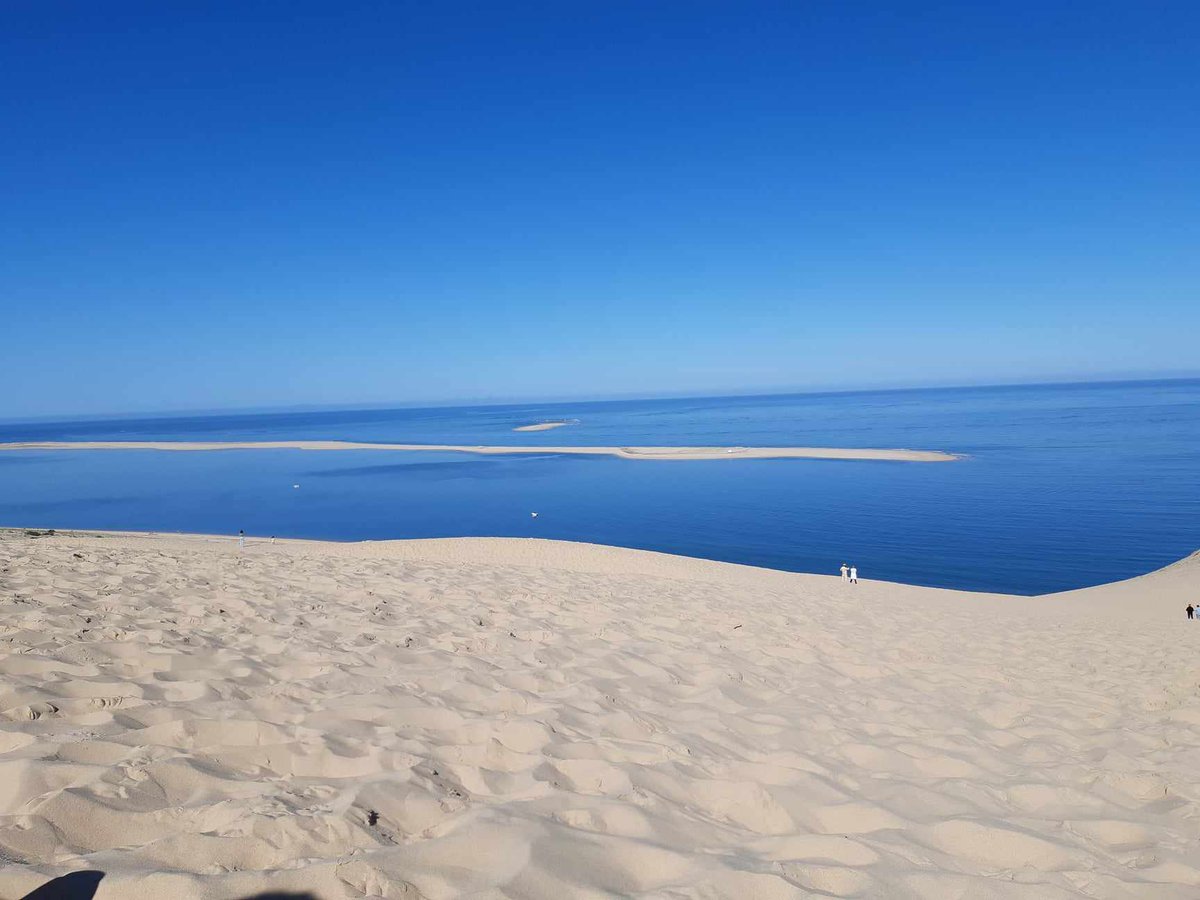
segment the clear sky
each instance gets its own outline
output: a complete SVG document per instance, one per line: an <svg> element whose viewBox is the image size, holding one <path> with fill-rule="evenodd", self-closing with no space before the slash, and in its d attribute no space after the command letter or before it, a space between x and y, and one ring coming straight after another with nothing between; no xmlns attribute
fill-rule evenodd
<svg viewBox="0 0 1200 900"><path fill-rule="evenodd" d="M1196 374L1200 363L1200 3L969 3L545 2L14 2L4 3L0 45L0 253L5 416L279 405L573 397Z"/></svg>

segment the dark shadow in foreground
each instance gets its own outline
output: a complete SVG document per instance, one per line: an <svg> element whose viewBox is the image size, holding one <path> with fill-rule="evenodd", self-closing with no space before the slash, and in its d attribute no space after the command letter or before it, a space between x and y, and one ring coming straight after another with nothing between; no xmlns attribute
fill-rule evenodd
<svg viewBox="0 0 1200 900"><path fill-rule="evenodd" d="M88 870L75 872L53 879L25 896L22 900L92 900L105 873L97 870Z"/></svg>
<svg viewBox="0 0 1200 900"><path fill-rule="evenodd" d="M20 900L92 900L105 873L97 870L75 872L53 879L25 896ZM271 891L241 898L241 900L321 900L317 895L309 892L294 892Z"/></svg>

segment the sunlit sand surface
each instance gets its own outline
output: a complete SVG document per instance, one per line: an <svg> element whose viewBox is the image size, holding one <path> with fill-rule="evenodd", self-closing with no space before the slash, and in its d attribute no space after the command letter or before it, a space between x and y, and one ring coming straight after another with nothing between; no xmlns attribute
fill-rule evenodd
<svg viewBox="0 0 1200 900"><path fill-rule="evenodd" d="M335 544L252 540L242 552L229 538L0 534L0 897L20 897L53 877L84 868L104 871L97 898L235 898L269 890L311 891L320 898L545 898L633 896L651 898L1196 898L1200 892L1200 626L1182 615L1200 584L1196 557L1135 581L1046 598L1015 598L805 576L590 545L499 539Z"/></svg>

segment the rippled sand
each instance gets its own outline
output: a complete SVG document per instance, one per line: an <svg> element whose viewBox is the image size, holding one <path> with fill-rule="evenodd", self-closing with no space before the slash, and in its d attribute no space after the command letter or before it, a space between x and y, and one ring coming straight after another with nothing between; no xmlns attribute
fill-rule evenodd
<svg viewBox="0 0 1200 900"><path fill-rule="evenodd" d="M491 539L364 544L252 541L241 553L231 540L134 535L32 537L0 534L0 865L0 897L19 897L55 876L84 868L104 871L97 898L236 898L267 890L306 890L321 898L811 897L902 898L1200 897L1200 623L1185 622L1181 609L1200 584L1196 558L1137 581L1049 598L1009 598L804 576L586 545Z"/></svg>

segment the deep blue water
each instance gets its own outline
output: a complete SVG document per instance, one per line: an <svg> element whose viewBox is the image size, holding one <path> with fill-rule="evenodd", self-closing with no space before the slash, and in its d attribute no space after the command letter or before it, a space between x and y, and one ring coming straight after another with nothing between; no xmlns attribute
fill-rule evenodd
<svg viewBox="0 0 1200 900"><path fill-rule="evenodd" d="M1173 561L1200 547L1200 380L564 404L180 417L0 424L0 440L74 440L333 439L425 443L529 445L530 455L495 457L440 453L258 451L171 454L146 451L0 453L0 525L233 533L350 540L471 535L534 536L605 543L801 571L834 572L842 561L856 563L865 577L941 586L1035 594L1131 577ZM778 445L944 449L969 454L964 461L941 464L783 460L655 462L538 453L537 445ZM517 424L575 418L579 424L541 433L514 433Z"/></svg>

